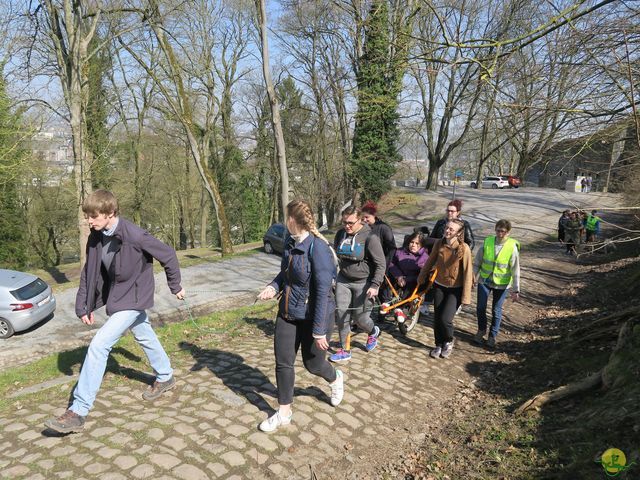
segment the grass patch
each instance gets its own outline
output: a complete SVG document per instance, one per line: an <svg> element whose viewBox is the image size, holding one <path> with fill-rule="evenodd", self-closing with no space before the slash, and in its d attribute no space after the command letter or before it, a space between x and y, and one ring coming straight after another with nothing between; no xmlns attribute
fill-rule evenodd
<svg viewBox="0 0 640 480"><path fill-rule="evenodd" d="M174 363L193 360L191 354L181 346L185 343L212 346L226 343L231 339L256 334L256 328L269 335L273 332L273 319L277 311L277 303L273 301L212 314L201 318L166 325L155 329L160 341ZM49 389L36 393L14 398L8 398L14 391L68 375L77 375L86 353L87 347L82 347L50 355L26 365L7 369L0 373L0 413L12 408L19 408L27 399L41 400L51 396ZM144 353L131 334L126 335L116 345L112 351L107 365L107 372L111 374L116 384L126 382L128 378L140 379L149 376L143 372L151 371ZM69 384L63 384L60 388L65 391L70 391Z"/></svg>

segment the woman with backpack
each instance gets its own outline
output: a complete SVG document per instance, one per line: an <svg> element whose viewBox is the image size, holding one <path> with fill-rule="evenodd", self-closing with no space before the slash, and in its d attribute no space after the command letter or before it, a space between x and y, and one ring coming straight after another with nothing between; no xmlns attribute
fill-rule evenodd
<svg viewBox="0 0 640 480"><path fill-rule="evenodd" d="M363 330L369 334L365 348L368 353L377 347L380 328L375 326L371 316L374 300L377 296L385 274L386 262L380 239L362 219L362 210L352 206L346 208L342 213L342 229L337 232L334 242L334 246L339 262L340 269L336 285L336 302L337 306L336 317L341 348L329 358L334 362L351 360L351 319Z"/></svg>
<svg viewBox="0 0 640 480"><path fill-rule="evenodd" d="M301 347L304 366L311 373L321 377L329 383L331 390L330 404L337 406L342 400L344 392L343 374L327 361L328 338L334 322L335 306L333 287L336 276L335 258L327 240L318 232L312 210L307 202L295 199L286 206L287 217L286 224L290 235L286 236L280 274L258 295L258 299L267 300L281 294L275 328L274 343L278 405L278 411L259 425L260 431L271 432L281 426L291 423L295 376L294 365L298 351Z"/></svg>

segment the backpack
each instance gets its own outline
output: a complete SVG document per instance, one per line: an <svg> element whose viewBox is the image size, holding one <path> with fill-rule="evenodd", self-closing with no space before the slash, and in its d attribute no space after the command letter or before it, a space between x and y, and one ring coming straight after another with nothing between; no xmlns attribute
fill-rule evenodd
<svg viewBox="0 0 640 480"><path fill-rule="evenodd" d="M333 259L334 265L336 269L336 276L340 269L339 266L339 263L337 255L333 247L328 243L327 244ZM308 254L309 259L308 266L309 270L310 270L313 257L314 244L317 237L313 236L313 239L309 249L309 256Z"/></svg>

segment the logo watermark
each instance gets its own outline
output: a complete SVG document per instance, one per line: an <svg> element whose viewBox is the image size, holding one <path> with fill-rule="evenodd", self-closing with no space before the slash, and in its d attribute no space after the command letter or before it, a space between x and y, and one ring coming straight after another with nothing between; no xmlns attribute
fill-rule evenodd
<svg viewBox="0 0 640 480"><path fill-rule="evenodd" d="M600 463L604 470L606 475L610 477L614 477L631 467L634 463L627 465L627 461L624 452L616 448L609 448L602 454L600 462L596 461L596 463Z"/></svg>

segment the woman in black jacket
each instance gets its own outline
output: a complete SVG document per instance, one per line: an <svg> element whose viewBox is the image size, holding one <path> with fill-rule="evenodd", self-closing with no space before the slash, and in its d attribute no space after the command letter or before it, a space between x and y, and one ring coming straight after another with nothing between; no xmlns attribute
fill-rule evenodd
<svg viewBox="0 0 640 480"><path fill-rule="evenodd" d="M465 220L460 217L462 209L462 200L456 199L448 203L446 210L446 217L437 221L429 237L437 239L444 238L446 225L450 221L457 219L461 220L464 224L464 243L468 245L471 250L473 250L475 245L475 239L470 224Z"/></svg>
<svg viewBox="0 0 640 480"><path fill-rule="evenodd" d="M393 232L390 226L377 217L377 206L374 202L369 200L361 208L363 222L370 226L373 233L379 237L381 242L386 261L387 268L388 267L396 250L396 245Z"/></svg>

